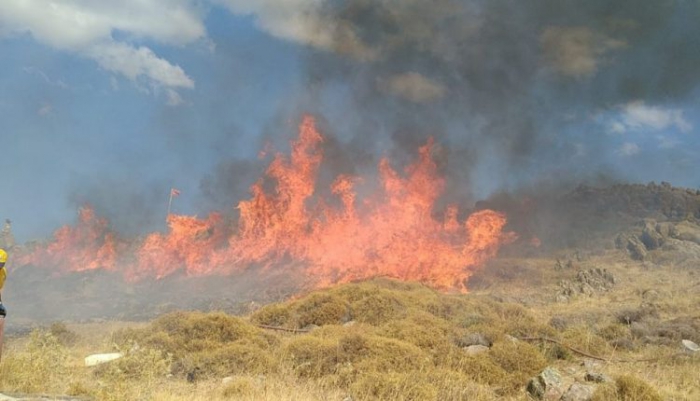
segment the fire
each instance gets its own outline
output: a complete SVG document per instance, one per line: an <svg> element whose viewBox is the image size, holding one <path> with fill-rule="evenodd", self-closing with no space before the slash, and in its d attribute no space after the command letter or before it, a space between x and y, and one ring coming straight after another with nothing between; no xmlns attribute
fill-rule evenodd
<svg viewBox="0 0 700 401"><path fill-rule="evenodd" d="M127 280L165 277L181 271L190 276L217 274L230 274L254 266L270 269L282 269L290 263L303 266L316 287L380 276L423 282L442 290L465 290L465 284L474 270L496 254L500 246L513 240L516 235L502 232L507 221L504 215L490 210L481 210L460 221L457 205L448 206L443 218L435 218L435 203L444 191L445 181L438 173L432 154L434 145L432 139L419 149L419 159L402 173L394 169L386 157L379 162L379 191L366 199L358 199L356 186L364 182L360 177L338 176L329 189L340 206L331 206L333 199L321 199L316 188L317 177L323 159L322 138L312 117L303 118L298 139L292 142L291 156L275 155L264 176L251 187L252 197L237 204L240 215L237 223L228 222L221 214L214 213L203 219L191 216L169 215L167 232L150 234L140 241L128 243L110 233L106 220L98 218L90 208L81 209L78 224L58 229L52 242L21 257L21 263L56 267L59 272L94 269L121 270ZM274 191L266 191L265 182L275 183Z"/></svg>
<svg viewBox="0 0 700 401"><path fill-rule="evenodd" d="M168 222L169 230L167 234L155 233L149 234L138 248L137 255L137 262L126 269L127 280L134 281L147 277L161 278L174 273L184 267L185 271L188 275L201 275L207 273L212 265L211 252L226 242L226 237L221 214L214 213L204 220L189 216L173 215L168 216Z"/></svg>
<svg viewBox="0 0 700 401"><path fill-rule="evenodd" d="M103 218L97 217L93 209L88 205L79 210L78 223L74 226L64 226L55 232L53 241L43 247L39 247L29 254L19 255L17 265L26 265L30 264L56 267L57 273L64 272L93 270L97 269L114 270L116 266L118 241L114 234L110 231L108 221Z"/></svg>

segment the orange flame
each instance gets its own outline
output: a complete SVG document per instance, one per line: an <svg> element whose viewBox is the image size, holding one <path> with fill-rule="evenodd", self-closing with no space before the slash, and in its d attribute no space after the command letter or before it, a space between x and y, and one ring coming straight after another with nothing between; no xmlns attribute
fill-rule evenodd
<svg viewBox="0 0 700 401"><path fill-rule="evenodd" d="M99 269L114 270L116 265L118 243L114 234L110 231L108 221L103 218L97 217L93 209L88 204L79 210L78 223L74 226L65 226L55 231L53 241L43 247L39 247L31 253L18 256L17 265L24 265L30 264L55 267L59 272L82 271Z"/></svg>
<svg viewBox="0 0 700 401"><path fill-rule="evenodd" d="M252 197L237 204L240 215L237 227L233 227L219 214L213 213L205 219L178 215L168 216L168 233L152 233L136 245L132 259L116 253L130 247L119 242L109 232L106 221L95 217L91 209L83 208L76 227L64 227L57 231L52 242L24 257L22 262L58 267L60 271L75 271L100 268L111 270L119 268L130 281L149 277L161 278L182 270L188 275L231 274L253 265L268 268L281 268L290 261L303 265L310 278L319 286L381 276L424 282L436 288L462 290L474 269L496 254L500 246L515 239L514 233L504 233L505 215L489 210L478 211L460 222L458 207L448 206L443 219L434 218L434 205L444 190L445 180L440 177L432 157L433 139L419 149L419 159L401 174L393 169L386 157L379 162L381 192L359 203L354 187L363 180L350 176L338 176L330 188L342 206L332 207L317 195L316 180L323 158L321 147L323 138L316 129L314 120L308 116L303 119L298 139L292 142L291 158L277 153L263 177L276 183L274 193L265 192L263 178L251 187Z"/></svg>

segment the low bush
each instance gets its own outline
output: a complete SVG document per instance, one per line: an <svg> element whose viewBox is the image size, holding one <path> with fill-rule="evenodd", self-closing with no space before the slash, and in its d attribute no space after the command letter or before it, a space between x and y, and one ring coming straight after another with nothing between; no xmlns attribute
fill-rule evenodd
<svg viewBox="0 0 700 401"><path fill-rule="evenodd" d="M24 351L7 355L3 355L2 364L0 364L0 389L18 392L62 391L66 381L59 380L62 377L67 377L70 370L68 364L68 355L66 349L54 335L47 331L35 330L30 335L29 341Z"/></svg>
<svg viewBox="0 0 700 401"><path fill-rule="evenodd" d="M647 383L633 376L628 375L624 375L616 378L614 383L606 383L598 386L592 398L592 401L662 401L663 399L657 391Z"/></svg>
<svg viewBox="0 0 700 401"><path fill-rule="evenodd" d="M114 366L127 363L131 355L138 359L143 355L159 356L172 359L172 373L183 375L197 368L202 376L225 375L246 371L261 372L272 370L274 366L273 359L269 351L270 344L277 341L276 337L263 331L242 319L221 313L177 312L159 317L148 328L125 330L115 334L114 341L121 348L127 351L127 357ZM146 351L128 352L135 348L141 350L152 350L153 354L145 354Z"/></svg>

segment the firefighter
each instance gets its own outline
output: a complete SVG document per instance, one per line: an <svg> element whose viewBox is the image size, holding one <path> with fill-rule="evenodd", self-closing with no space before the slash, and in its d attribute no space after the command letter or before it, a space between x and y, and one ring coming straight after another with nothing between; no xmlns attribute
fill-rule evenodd
<svg viewBox="0 0 700 401"><path fill-rule="evenodd" d="M6 311L2 303L2 291L5 281L7 275L7 271L5 267L7 260L8 255L5 250L0 248L0 318L4 318L6 315Z"/></svg>
<svg viewBox="0 0 700 401"><path fill-rule="evenodd" d="M7 259L7 254L4 249L0 248L0 359L2 356L3 339L4 329L4 325L5 321L6 311L2 303L1 294L3 288L7 273L5 266Z"/></svg>

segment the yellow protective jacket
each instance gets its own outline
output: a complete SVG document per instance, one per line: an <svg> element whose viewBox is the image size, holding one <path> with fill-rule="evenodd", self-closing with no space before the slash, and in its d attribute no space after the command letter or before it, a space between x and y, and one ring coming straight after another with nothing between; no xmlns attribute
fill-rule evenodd
<svg viewBox="0 0 700 401"><path fill-rule="evenodd" d="M0 290L2 290L4 285L7 274L6 268L5 267L1 267L3 268L0 268Z"/></svg>

